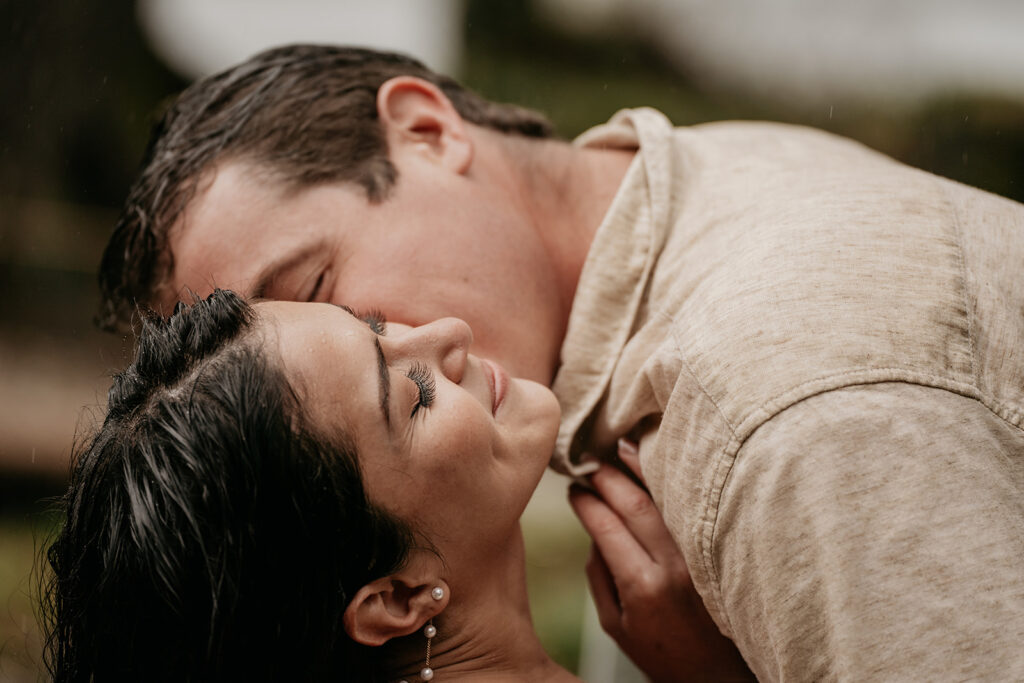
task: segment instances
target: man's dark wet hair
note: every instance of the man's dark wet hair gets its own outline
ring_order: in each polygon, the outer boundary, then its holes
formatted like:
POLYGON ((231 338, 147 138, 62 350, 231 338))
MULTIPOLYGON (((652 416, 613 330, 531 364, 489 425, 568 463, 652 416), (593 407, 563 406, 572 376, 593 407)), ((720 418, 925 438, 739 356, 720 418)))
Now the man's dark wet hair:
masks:
POLYGON ((179 306, 171 318, 145 320, 134 362, 114 380, 103 426, 75 457, 70 485, 63 500, 67 520, 47 553, 51 571, 43 608, 48 617, 47 664, 55 681, 206 681, 221 680, 382 681, 377 649, 357 645, 346 636, 341 618, 358 588, 401 567, 413 543, 413 531, 367 499, 354 449, 314 434, 303 425, 296 394, 265 351, 251 308, 235 294, 218 290, 205 301, 179 306))
POLYGON ((405 75, 423 78, 442 90, 465 121, 509 134, 543 138, 551 135, 551 125, 542 115, 516 106, 489 102, 445 76, 433 72, 416 60, 399 54, 333 46, 297 45, 268 50, 233 68, 201 80, 185 89, 154 128, 139 176, 130 191, 117 226, 103 256, 98 276, 102 297, 97 323, 108 330, 126 327, 140 304, 152 304, 174 268, 167 244, 169 230, 192 197, 201 175, 223 159, 238 159, 254 163, 294 189, 327 182, 353 182, 363 187, 370 202, 382 201, 397 178, 376 109, 377 91, 386 80, 405 75))

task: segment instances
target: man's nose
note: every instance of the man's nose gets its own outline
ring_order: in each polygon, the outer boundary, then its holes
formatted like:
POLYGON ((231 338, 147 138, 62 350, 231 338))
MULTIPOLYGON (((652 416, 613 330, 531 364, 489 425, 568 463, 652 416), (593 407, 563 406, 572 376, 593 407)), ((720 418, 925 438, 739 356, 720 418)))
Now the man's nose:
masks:
POLYGON ((404 338, 408 346, 408 350, 418 355, 424 361, 433 360, 447 379, 456 383, 461 382, 467 361, 469 348, 473 340, 473 334, 468 324, 457 318, 443 318, 411 330, 404 338))

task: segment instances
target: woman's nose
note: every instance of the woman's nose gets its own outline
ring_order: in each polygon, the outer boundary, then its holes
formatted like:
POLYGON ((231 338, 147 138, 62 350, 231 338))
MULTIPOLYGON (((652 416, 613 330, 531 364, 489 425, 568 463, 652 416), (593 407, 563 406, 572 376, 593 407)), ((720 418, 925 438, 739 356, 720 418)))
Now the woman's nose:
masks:
POLYGON ((457 318, 444 318, 410 330, 404 339, 410 346, 409 350, 420 356, 424 361, 434 359, 442 373, 451 381, 460 383, 467 362, 468 350, 473 340, 473 334, 468 324, 457 318))

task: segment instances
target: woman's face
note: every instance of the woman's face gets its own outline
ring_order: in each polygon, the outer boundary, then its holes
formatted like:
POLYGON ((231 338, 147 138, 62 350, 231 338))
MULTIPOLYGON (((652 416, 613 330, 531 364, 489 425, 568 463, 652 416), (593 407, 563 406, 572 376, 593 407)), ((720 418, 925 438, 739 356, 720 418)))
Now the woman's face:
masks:
POLYGON ((546 387, 526 380, 510 378, 500 366, 466 353, 473 336, 467 324, 449 317, 417 328, 389 324, 385 332, 378 324, 359 319, 345 309, 329 304, 269 302, 257 305, 259 316, 269 323, 268 344, 277 336, 284 371, 297 391, 305 415, 321 433, 345 435, 354 443, 370 498, 426 534, 448 560, 460 552, 472 553, 514 528, 551 455, 560 415, 556 399, 546 387))

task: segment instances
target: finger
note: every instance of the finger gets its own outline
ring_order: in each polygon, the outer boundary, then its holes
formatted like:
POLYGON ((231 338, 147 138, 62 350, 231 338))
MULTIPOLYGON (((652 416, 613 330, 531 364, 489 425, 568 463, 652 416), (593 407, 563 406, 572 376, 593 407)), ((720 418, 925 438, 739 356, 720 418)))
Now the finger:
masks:
POLYGON ((571 487, 570 492, 570 503, 574 511, 600 552, 608 569, 616 582, 629 581, 635 577, 642 576, 655 563, 643 547, 634 537, 621 518, 598 496, 579 487, 571 487))
MULTIPOLYGON (((663 518, 647 492, 638 486, 624 474, 611 467, 603 467, 590 478, 592 483, 604 502, 620 519, 636 542, 651 556, 657 561, 664 562, 681 556, 677 546, 669 531, 663 518)), ((609 558, 609 553, 605 551, 605 557, 609 558)))
POLYGON ((610 634, 617 634, 621 632, 622 616, 619 600, 613 577, 604 559, 596 545, 592 544, 590 556, 586 565, 586 573, 590 590, 602 628, 610 634))
POLYGON ((646 482, 643 476, 640 465, 638 447, 636 442, 624 437, 618 440, 618 455, 621 462, 632 472, 634 476, 646 486, 646 482))

